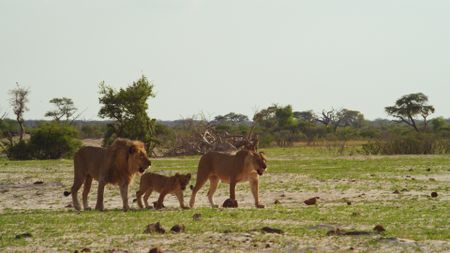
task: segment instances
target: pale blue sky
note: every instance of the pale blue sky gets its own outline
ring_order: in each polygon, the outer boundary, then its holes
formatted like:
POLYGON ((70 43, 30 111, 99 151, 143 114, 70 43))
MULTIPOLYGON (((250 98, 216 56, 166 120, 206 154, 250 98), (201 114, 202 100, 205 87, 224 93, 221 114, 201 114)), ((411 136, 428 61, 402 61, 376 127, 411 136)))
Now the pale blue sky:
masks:
POLYGON ((72 98, 79 110, 86 110, 81 119, 96 119, 99 108, 98 99, 98 85, 102 80, 115 87, 124 87, 144 74, 154 82, 157 97, 150 101, 150 117, 167 120, 190 116, 202 112, 211 117, 233 111, 252 116, 255 110, 264 108, 273 103, 284 105, 291 104, 295 110, 313 110, 317 112, 330 107, 359 110, 368 118, 387 117, 383 109, 402 95, 420 91, 426 94, 436 109, 434 116, 450 117, 450 0, 376 0, 371 1, 357 0, 263 1, 229 0, 225 1, 199 0, 124 1, 0 0, 0 112, 7 110, 13 116, 7 101, 9 90, 15 87, 16 81, 31 89, 29 111, 24 115, 28 119, 40 119, 51 106, 48 102, 51 98, 64 96, 72 98))

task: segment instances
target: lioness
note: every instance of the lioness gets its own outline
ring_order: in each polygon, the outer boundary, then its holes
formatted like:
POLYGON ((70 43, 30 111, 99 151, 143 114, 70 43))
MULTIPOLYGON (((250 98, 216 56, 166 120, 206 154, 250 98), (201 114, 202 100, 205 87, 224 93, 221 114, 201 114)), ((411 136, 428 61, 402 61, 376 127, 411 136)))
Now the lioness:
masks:
POLYGON ((230 198, 235 201, 235 187, 238 182, 249 181, 251 189, 255 202, 255 206, 258 208, 264 208, 264 205, 259 202, 258 192, 259 190, 259 176, 263 174, 266 168, 266 158, 262 152, 259 153, 252 150, 242 150, 234 154, 214 152, 210 152, 202 156, 199 162, 196 183, 193 189, 190 201, 190 208, 194 207, 196 194, 209 178, 210 186, 207 196, 212 207, 217 207, 213 200, 213 196, 218 186, 219 180, 230 184, 230 198))
POLYGON ((136 193, 137 202, 139 207, 143 208, 141 196, 145 193, 144 198, 145 207, 149 208, 148 199, 152 192, 153 191, 160 193, 158 200, 155 205, 155 209, 159 209, 165 206, 163 205, 164 197, 168 194, 174 194, 177 198, 179 202, 181 208, 185 209, 187 208, 184 204, 184 199, 183 192, 188 184, 192 174, 181 175, 177 173, 173 176, 169 177, 152 173, 147 173, 141 176, 139 189, 136 193))
POLYGON ((147 154, 143 143, 139 141, 134 141, 122 138, 118 138, 108 148, 104 148, 87 146, 80 148, 76 153, 74 157, 74 182, 70 192, 64 192, 65 197, 72 194, 73 205, 76 210, 81 210, 77 195, 79 189, 84 182, 83 197, 83 206, 85 210, 90 209, 88 203, 88 195, 91 187, 92 179, 99 180, 96 209, 101 211, 104 209, 103 200, 104 189, 106 184, 110 184, 119 185, 121 195, 123 202, 123 210, 126 211, 129 209, 128 202, 128 187, 135 174, 144 172, 151 164, 147 154))

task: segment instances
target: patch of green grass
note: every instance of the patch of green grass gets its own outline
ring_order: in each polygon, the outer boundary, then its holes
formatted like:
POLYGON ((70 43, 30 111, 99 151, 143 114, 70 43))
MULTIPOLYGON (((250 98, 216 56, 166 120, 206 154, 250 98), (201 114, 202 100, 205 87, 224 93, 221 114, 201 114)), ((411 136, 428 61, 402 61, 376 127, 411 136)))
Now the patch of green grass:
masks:
MULTIPOLYGON (((57 210, 44 209, 22 210, 3 209, 0 214, 0 250, 27 251, 28 246, 39 246, 65 251, 89 247, 93 250, 103 251, 112 247, 130 249, 146 240, 162 241, 166 240, 171 249, 179 251, 189 249, 189 240, 197 238, 218 245, 215 238, 209 239, 210 234, 230 235, 251 234, 248 245, 257 244, 257 251, 269 242, 279 246, 274 251, 294 246, 301 247, 303 242, 312 240, 319 242, 329 240, 326 229, 312 229, 311 227, 322 224, 350 229, 369 231, 377 224, 382 224, 388 231, 382 236, 404 238, 420 241, 433 240, 450 241, 450 202, 446 200, 450 188, 448 181, 438 176, 448 175, 450 168, 450 156, 339 156, 320 153, 319 149, 304 146, 285 149, 265 149, 269 160, 267 173, 261 177, 260 186, 261 193, 283 192, 296 193, 312 192, 320 194, 331 193, 337 196, 333 200, 321 202, 314 206, 306 206, 301 201, 287 205, 272 205, 265 209, 244 208, 228 209, 196 208, 192 210, 167 209, 162 211, 134 210, 125 213, 120 210, 108 210, 104 212, 86 211, 80 213, 62 208, 57 210), (143 233, 146 224, 159 222, 168 230, 175 224, 184 224, 188 228, 185 234, 148 235, 143 233), (348 193, 355 194, 376 191, 386 194, 375 198, 358 198, 349 206, 338 195, 348 193), (284 235, 277 236, 256 232, 264 226, 279 228, 285 231, 284 235), (26 239, 16 239, 15 235, 30 232, 33 237, 26 239), (438 191, 441 197, 435 198, 427 197, 431 191, 438 191), (201 213, 201 221, 193 221, 193 213, 201 213), (392 195, 393 190, 407 190, 397 195, 392 195)), ((68 189, 73 179, 73 162, 68 160, 34 161, 9 161, 2 159, 0 163, 0 186, 19 185, 32 185, 33 181, 60 182, 68 189)), ((171 174, 193 172, 193 185, 199 156, 167 159, 153 159, 151 172, 171 174)), ((361 237, 348 239, 337 237, 332 241, 337 245, 363 245, 371 250, 381 249, 383 241, 378 237, 361 237)), ((226 249, 233 251, 240 244, 230 241, 218 242, 226 249)), ((17 195, 21 202, 31 197, 39 197, 34 193, 17 195)), ((248 184, 238 184, 238 191, 244 191, 250 195, 248 184)), ((108 188, 107 194, 118 199, 119 192, 108 188)), ((138 184, 136 179, 130 190, 132 196, 138 184)), ((226 192, 229 186, 222 184, 218 189, 226 192)), ((207 184, 200 193, 204 194, 207 190, 207 184)), ((14 193, 15 188, 10 188, 8 193, 14 193)), ((35 188, 39 191, 50 188, 35 188)), ((58 203, 68 201, 57 199, 58 203)))

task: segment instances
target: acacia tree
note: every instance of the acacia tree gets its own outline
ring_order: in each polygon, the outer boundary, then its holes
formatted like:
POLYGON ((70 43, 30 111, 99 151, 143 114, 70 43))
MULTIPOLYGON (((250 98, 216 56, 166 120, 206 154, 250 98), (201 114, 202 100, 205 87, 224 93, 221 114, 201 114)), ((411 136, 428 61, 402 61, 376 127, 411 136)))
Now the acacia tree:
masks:
POLYGON ((98 115, 102 118, 112 119, 113 121, 107 125, 107 130, 104 137, 103 144, 108 146, 116 137, 122 137, 140 140, 144 142, 148 151, 152 149, 156 143, 156 140, 152 138, 155 130, 156 120, 150 119, 147 113, 148 106, 147 101, 150 97, 154 97, 153 88, 153 84, 147 80, 146 76, 143 76, 131 85, 123 89, 116 90, 102 82, 99 87, 100 91, 99 101, 102 106, 98 115))
POLYGON ((30 90, 21 86, 16 81, 16 88, 9 91, 10 95, 11 95, 10 100, 10 104, 13 108, 13 111, 16 117, 16 121, 18 122, 20 129, 19 136, 19 140, 22 142, 25 131, 24 120, 23 116, 26 110, 27 112, 29 108, 25 105, 28 101, 28 96, 30 92, 30 90))
POLYGON ((45 117, 52 117, 55 121, 59 122, 64 117, 67 123, 70 120, 72 116, 74 116, 77 110, 77 109, 74 105, 72 99, 64 97, 61 98, 54 98, 49 101, 49 102, 54 104, 56 106, 56 110, 50 111, 48 111, 45 115, 45 117))
POLYGON ((410 126, 414 128, 414 130, 418 132, 420 131, 415 118, 420 115, 423 119, 424 124, 423 129, 427 129, 428 124, 427 117, 435 111, 433 106, 427 104, 428 100, 428 97, 422 93, 414 93, 405 95, 400 98, 396 101, 394 106, 385 107, 385 111, 390 115, 398 119, 393 122, 401 123, 405 123, 410 126))

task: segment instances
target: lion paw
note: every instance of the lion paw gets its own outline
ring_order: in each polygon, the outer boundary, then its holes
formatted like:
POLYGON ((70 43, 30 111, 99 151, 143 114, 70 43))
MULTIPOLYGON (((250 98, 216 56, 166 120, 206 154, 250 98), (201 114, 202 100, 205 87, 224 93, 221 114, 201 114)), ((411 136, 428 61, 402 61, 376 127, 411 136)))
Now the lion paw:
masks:
POLYGON ((262 208, 260 209, 265 208, 265 205, 263 204, 256 204, 257 209, 258 208, 262 208))

